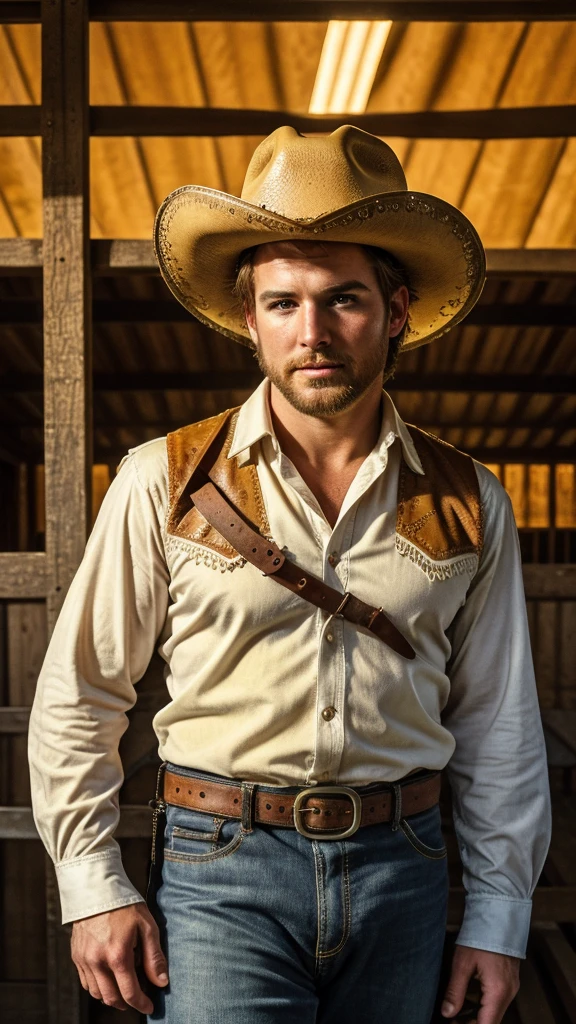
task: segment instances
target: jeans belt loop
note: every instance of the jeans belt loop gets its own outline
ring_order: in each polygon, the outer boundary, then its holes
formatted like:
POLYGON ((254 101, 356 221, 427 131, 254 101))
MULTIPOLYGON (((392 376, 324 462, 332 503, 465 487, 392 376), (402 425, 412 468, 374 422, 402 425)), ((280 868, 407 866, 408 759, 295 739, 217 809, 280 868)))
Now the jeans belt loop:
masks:
POLYGON ((393 832, 398 830, 402 816, 402 789, 400 783, 392 783, 392 792, 393 812, 391 822, 391 828, 393 832))
POLYGON ((241 786, 242 796, 242 812, 241 823, 243 831, 248 832, 253 832, 253 810, 255 783, 242 782, 241 786))

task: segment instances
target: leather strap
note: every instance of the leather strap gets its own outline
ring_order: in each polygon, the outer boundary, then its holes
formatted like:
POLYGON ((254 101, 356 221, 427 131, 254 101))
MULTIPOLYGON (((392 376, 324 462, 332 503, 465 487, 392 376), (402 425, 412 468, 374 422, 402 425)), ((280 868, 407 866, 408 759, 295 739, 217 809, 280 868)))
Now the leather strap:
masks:
MULTIPOLYGON (((242 818, 242 789, 240 785, 201 780, 166 770, 164 778, 164 801, 170 804, 228 818, 242 818)), ((311 812, 306 817, 306 829, 325 832, 345 830, 350 824, 353 811, 351 801, 344 796, 314 796, 313 791, 303 804, 311 812)), ((401 817, 407 817, 435 806, 439 800, 441 784, 440 772, 421 780, 405 781, 394 787, 401 792, 401 817)), ((293 806, 296 795, 266 792, 256 787, 254 798, 254 819, 257 823, 294 828, 293 806)), ((361 826, 391 821, 396 810, 395 796, 388 783, 387 787, 360 794, 362 805, 361 826)))
POLYGON ((367 630, 389 646, 397 653, 408 659, 416 657, 413 648, 397 628, 387 617, 381 608, 375 608, 348 593, 343 594, 289 560, 273 542, 266 539, 234 507, 208 476, 208 481, 189 496, 205 519, 233 546, 235 550, 264 574, 311 603, 333 615, 341 615, 348 621, 367 630))

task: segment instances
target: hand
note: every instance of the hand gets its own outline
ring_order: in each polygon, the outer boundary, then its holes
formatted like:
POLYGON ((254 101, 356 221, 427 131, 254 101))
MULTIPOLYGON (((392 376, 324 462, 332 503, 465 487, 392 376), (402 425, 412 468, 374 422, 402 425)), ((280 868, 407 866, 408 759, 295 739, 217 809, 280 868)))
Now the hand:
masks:
POLYGON ((122 1010, 132 1007, 144 1014, 150 1014, 153 1010, 152 1000, 142 991, 135 969, 135 948, 140 944, 145 975, 156 986, 165 986, 168 982, 167 963, 160 945, 158 927, 145 903, 141 902, 99 914, 73 922, 71 949, 72 958, 77 968, 82 986, 96 999, 112 1007, 122 1010))
POLYGON ((473 976, 479 979, 482 992, 477 1024, 500 1024, 505 1012, 519 990, 519 958, 464 946, 456 945, 453 958, 451 976, 445 994, 441 1010, 443 1017, 455 1017, 462 1008, 469 982, 473 976))

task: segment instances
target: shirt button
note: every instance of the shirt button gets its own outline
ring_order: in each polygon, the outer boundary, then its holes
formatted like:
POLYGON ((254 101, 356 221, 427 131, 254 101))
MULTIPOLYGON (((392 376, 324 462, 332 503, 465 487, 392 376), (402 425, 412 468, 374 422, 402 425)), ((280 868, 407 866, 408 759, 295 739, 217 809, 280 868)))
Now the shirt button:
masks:
POLYGON ((322 716, 325 721, 329 721, 333 719, 336 714, 336 709, 331 706, 325 708, 322 712, 322 716))
POLYGON ((325 637, 326 641, 330 643, 332 643, 334 639, 334 635, 331 633, 327 633, 325 637))
POLYGON ((340 559, 338 552, 334 551, 328 557, 328 561, 331 566, 334 567, 339 563, 340 559))

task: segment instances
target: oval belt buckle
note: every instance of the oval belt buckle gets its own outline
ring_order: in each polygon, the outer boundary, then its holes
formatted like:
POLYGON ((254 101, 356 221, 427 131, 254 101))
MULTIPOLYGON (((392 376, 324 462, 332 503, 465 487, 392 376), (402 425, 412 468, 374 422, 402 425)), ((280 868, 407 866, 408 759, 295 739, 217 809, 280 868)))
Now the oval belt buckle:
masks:
POLYGON ((306 838, 325 840, 340 840, 354 834, 360 827, 362 811, 362 802, 358 792, 348 787, 327 786, 329 787, 311 787, 303 790, 296 795, 293 806, 294 824, 297 831, 306 838), (316 796, 320 794, 327 794, 331 796, 344 795, 351 800, 353 807, 353 820, 349 828, 336 834, 332 832, 310 831, 301 823, 300 817, 307 809, 302 807, 302 803, 310 796, 316 796))

